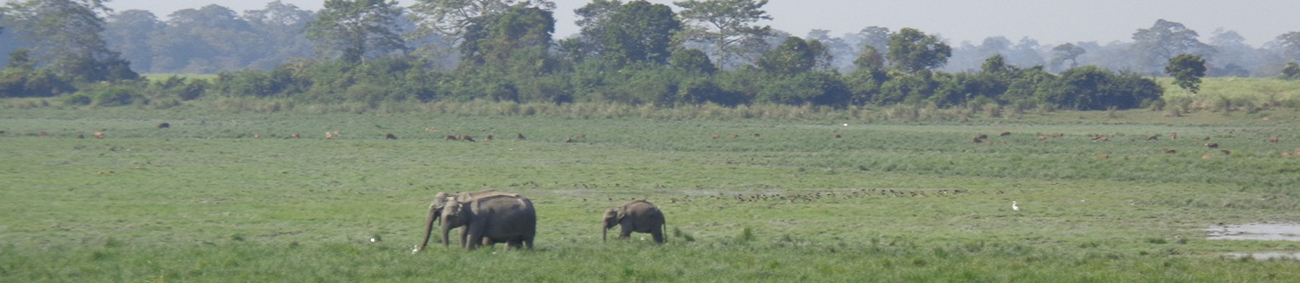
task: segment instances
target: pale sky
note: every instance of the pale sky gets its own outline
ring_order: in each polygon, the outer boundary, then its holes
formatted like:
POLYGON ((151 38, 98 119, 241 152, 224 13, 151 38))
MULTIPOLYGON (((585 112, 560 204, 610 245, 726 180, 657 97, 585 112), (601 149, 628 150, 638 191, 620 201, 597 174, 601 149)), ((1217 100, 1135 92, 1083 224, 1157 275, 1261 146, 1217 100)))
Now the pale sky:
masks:
MULTIPOLYGON (((804 36, 812 29, 827 29, 835 36, 856 32, 867 26, 883 26, 895 31, 908 26, 929 34, 938 34, 952 45, 967 41, 978 45, 985 37, 1002 36, 1014 41, 1027 36, 1045 45, 1072 42, 1096 41, 1103 44, 1115 41, 1132 41, 1131 36, 1138 29, 1151 27, 1158 18, 1181 23, 1199 33, 1204 43, 1218 29, 1233 30, 1245 38, 1247 44, 1258 46, 1284 33, 1300 30, 1300 0, 1240 0, 1236 1, 1212 0, 898 0, 876 1, 840 0, 770 0, 764 9, 775 19, 761 23, 797 36, 804 36)), ((139 9, 149 10, 165 21, 168 14, 180 9, 197 8, 216 3, 241 13, 245 10, 264 8, 270 0, 111 0, 107 6, 116 10, 139 9)), ((591 0, 553 0, 556 4, 557 39, 577 33, 573 11, 591 0)), ((320 10, 324 0, 281 0, 307 10, 320 10)), ((667 5, 677 11, 671 0, 647 0, 667 5)), ((399 0, 402 6, 408 6, 416 0, 399 0)))

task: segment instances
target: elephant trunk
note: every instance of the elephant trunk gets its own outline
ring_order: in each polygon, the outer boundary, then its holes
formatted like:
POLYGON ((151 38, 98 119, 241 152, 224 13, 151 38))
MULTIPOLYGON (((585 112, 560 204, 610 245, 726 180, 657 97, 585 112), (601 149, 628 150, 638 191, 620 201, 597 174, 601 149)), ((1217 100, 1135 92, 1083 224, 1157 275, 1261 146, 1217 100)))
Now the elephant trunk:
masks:
POLYGON ((607 240, 607 232, 609 228, 606 226, 602 225, 602 242, 606 242, 607 240))
MULTIPOLYGON (((427 218, 426 219, 426 225, 424 238, 420 246, 416 250, 416 252, 424 250, 427 246, 430 239, 434 223, 434 222, 438 220, 440 216, 440 210, 434 207, 431 207, 427 218)), ((445 232, 444 235, 445 238, 445 232)))

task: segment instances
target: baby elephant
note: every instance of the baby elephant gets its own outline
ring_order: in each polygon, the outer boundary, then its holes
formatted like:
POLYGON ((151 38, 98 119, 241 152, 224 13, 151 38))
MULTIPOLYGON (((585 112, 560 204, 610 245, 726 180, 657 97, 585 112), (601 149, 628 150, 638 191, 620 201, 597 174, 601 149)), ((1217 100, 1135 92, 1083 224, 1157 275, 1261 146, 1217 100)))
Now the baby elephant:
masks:
POLYGON ((665 242, 664 234, 665 226, 665 219, 663 214, 655 205, 643 200, 636 200, 608 210, 604 214, 604 223, 602 231, 602 241, 606 240, 607 230, 619 224, 622 228, 618 238, 629 238, 632 232, 651 233, 656 244, 665 242))

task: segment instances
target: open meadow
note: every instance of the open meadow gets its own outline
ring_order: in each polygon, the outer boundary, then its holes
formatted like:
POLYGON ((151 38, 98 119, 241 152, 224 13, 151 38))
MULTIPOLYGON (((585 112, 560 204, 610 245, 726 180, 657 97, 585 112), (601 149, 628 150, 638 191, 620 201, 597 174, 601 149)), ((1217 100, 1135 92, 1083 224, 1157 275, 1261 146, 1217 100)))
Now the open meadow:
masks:
POLYGON ((1213 229, 1244 224, 1300 224, 1300 157, 1300 112, 1293 108, 1252 111, 1183 113, 1181 118, 1150 110, 1026 113, 1010 118, 965 114, 969 119, 903 121, 873 110, 808 119, 675 119, 651 115, 582 116, 474 113, 466 111, 378 112, 206 110, 184 106, 166 109, 33 107, 0 109, 0 259, 0 281, 153 282, 440 282, 448 279, 475 282, 882 282, 915 281, 970 282, 1245 282, 1292 281, 1300 277, 1300 261, 1232 256, 1236 253, 1300 253, 1300 241, 1207 240, 1213 229), (503 245, 472 251, 435 245, 420 254, 410 252, 423 236, 425 214, 435 193, 498 189, 530 197, 539 215, 535 250, 506 252, 503 245), (601 242, 600 213, 632 199, 648 199, 666 212, 668 243, 654 246, 647 234, 633 234, 632 240, 601 242), (446 141, 446 135, 470 135, 478 142, 446 141), (340 136, 326 140, 325 132, 339 131, 340 136))

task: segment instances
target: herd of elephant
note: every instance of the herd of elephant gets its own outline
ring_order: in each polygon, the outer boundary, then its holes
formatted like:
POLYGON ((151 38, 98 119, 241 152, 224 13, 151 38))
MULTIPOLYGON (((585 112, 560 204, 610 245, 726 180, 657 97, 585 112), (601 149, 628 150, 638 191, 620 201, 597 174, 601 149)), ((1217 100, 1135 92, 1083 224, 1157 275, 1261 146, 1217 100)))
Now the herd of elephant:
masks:
MULTIPOLYGON (((429 208, 426 224, 424 240, 413 251, 418 252, 426 248, 431 237, 435 221, 441 220, 440 229, 444 246, 450 246, 449 233, 451 229, 461 228, 459 238, 462 247, 472 250, 482 246, 488 246, 498 243, 506 243, 508 249, 526 247, 531 249, 536 232, 537 217, 532 203, 529 199, 517 194, 493 190, 452 194, 438 192, 429 208)), ((602 232, 603 241, 609 229, 617 225, 621 227, 620 238, 629 238, 632 232, 650 233, 656 243, 664 243, 665 221, 663 213, 651 203, 641 200, 637 200, 607 210, 604 214, 602 232)))

